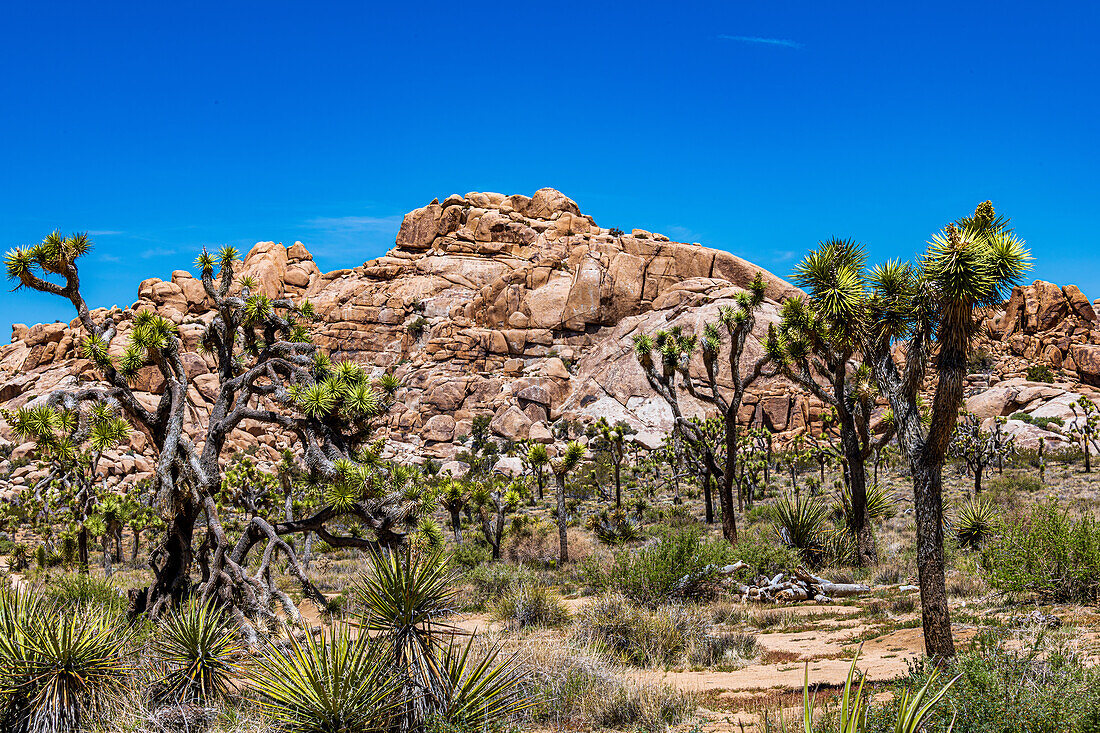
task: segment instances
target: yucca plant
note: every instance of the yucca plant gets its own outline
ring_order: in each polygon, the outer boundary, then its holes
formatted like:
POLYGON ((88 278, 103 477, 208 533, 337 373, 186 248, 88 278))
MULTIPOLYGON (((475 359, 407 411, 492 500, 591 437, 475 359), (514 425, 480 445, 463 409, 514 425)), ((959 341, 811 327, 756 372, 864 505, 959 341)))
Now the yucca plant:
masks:
POLYGON ((362 623, 366 632, 378 635, 387 646, 397 668, 418 667, 429 677, 435 674, 434 656, 443 635, 455 633, 455 627, 439 620, 453 612, 458 587, 457 576, 448 566, 441 551, 415 553, 407 548, 403 551, 370 554, 371 572, 356 585, 354 592, 366 613, 362 623))
POLYGON ((163 698, 170 701, 189 700, 209 700, 224 696, 229 690, 231 680, 238 671, 237 660, 242 651, 237 627, 225 612, 210 605, 193 600, 166 616, 153 642, 153 649, 166 669, 160 681, 163 698))
POLYGON ((16 733, 46 731, 53 733, 85 730, 105 704, 111 699, 130 670, 126 657, 131 636, 129 631, 119 632, 112 617, 86 609, 73 613, 60 613, 32 598, 14 594, 0 603, 0 622, 5 633, 0 645, 0 692, 6 702, 2 729, 16 733))
MULTIPOLYGON (((885 487, 873 485, 866 489, 866 516, 868 520, 877 521, 893 517, 896 512, 894 499, 885 487)), ((851 491, 848 486, 844 486, 838 493, 834 509, 835 516, 847 529, 854 526, 855 513, 854 511, 851 491)))
POLYGON ((476 664, 470 655, 474 640, 471 636, 464 645, 453 638, 441 658, 442 688, 435 715, 439 722, 461 730, 485 730, 490 723, 497 724, 532 705, 532 699, 519 693, 520 674, 515 664, 515 655, 499 662, 500 648, 492 647, 476 664))
MULTIPOLYGON (((894 733, 918 733, 929 714, 959 678, 955 677, 935 692, 930 691, 940 676, 940 669, 935 669, 915 693, 908 687, 899 695, 895 714, 894 733)), ((863 694, 865 675, 857 675, 856 667, 861 648, 852 660, 841 696, 838 725, 835 729, 838 733, 863 733, 868 729, 867 722, 870 709, 869 701, 863 694)), ((800 729, 805 733, 813 733, 822 729, 814 723, 815 696, 811 696, 807 663, 805 667, 802 717, 800 729)), ((789 730, 781 709, 776 716, 780 732, 785 733, 789 730)), ((765 720, 766 733, 774 731, 769 715, 765 720)), ((951 733, 954 723, 953 719, 946 732, 951 733)))
POLYGON ((368 733, 387 729, 399 702, 397 695, 398 684, 384 666, 384 656, 370 636, 364 633, 353 639, 347 625, 335 626, 319 641, 311 636, 302 641, 292 638, 285 651, 274 650, 259 658, 248 679, 260 697, 260 703, 277 728, 292 733, 368 733))
POLYGON ((992 531, 996 521, 996 512, 991 502, 972 496, 960 507, 955 522, 956 532, 961 545, 971 549, 977 548, 992 531))
POLYGON ((814 562, 822 551, 824 527, 828 512, 827 507, 813 497, 804 496, 796 497, 786 494, 778 500, 772 508, 773 527, 780 540, 788 546, 798 550, 807 561, 814 562))

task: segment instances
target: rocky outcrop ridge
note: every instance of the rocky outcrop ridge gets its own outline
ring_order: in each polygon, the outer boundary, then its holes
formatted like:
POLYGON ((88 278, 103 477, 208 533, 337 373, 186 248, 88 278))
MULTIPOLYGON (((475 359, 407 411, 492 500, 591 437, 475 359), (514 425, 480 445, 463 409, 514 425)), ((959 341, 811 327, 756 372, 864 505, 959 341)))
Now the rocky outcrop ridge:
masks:
MULTIPOLYGON (((384 256, 351 268, 321 273, 304 244, 258 243, 246 254, 241 272, 269 297, 309 298, 318 312, 313 338, 335 358, 350 358, 377 371, 392 371, 404 382, 389 427, 391 449, 410 460, 453 460, 477 415, 491 414, 490 428, 499 438, 551 441, 551 424, 562 419, 585 422, 600 417, 632 423, 642 443, 655 447, 672 424, 668 407, 652 393, 631 351, 632 335, 677 325, 696 330, 749 283, 760 268, 732 254, 637 229, 627 232, 599 227, 575 202, 554 189, 541 189, 532 196, 474 193, 437 200, 404 216, 394 247, 384 256)), ((990 362, 970 376, 969 407, 990 420, 1020 411, 1063 414, 1071 395, 1090 394, 1088 383, 1100 384, 1100 326, 1095 308, 1076 287, 1038 282, 1015 289, 1004 307, 987 312, 979 346, 990 362), (1026 382, 1027 366, 1046 362, 1060 380, 1052 386, 1026 382)), ((36 394, 97 378, 94 367, 78 355, 79 323, 14 326, 11 346, 0 347, 0 406, 16 408, 36 394)), ((164 280, 152 278, 139 284, 136 303, 116 315, 118 334, 109 349, 121 354, 135 312, 153 308, 179 325, 192 387, 188 396, 196 417, 208 410, 218 384, 210 360, 196 347, 210 317, 200 282, 183 269, 164 280)), ((820 420, 821 407, 782 380, 764 381, 746 398, 742 416, 781 432, 799 431, 820 420)), ((138 480, 150 470, 143 436, 137 435, 109 462, 113 482, 138 480)), ((757 356, 768 325, 777 321, 779 301, 800 291, 766 271, 768 290, 748 356, 757 356)), ((237 448, 253 445, 270 460, 293 441, 263 425, 245 423, 230 439, 237 448)), ((164 386, 150 367, 139 375, 137 385, 151 405, 164 386)), ((32 467, 26 465, 10 478, 16 487, 25 483, 32 467)), ((1010 429, 1031 435, 1038 427, 1013 419, 1010 429)), ((0 441, 14 438, 6 426, 0 426, 0 441)), ((703 409, 687 400, 684 408, 702 415, 703 409)), ((16 446, 14 456, 25 454, 31 446, 16 446)), ((691 368, 704 376, 698 355, 691 368)))
MULTIPOLYGON (((655 445, 670 426, 668 408, 655 399, 630 351, 631 335, 683 322, 694 323, 733 297, 761 269, 732 254, 637 229, 627 233, 598 226, 575 202, 554 189, 542 189, 531 196, 473 193, 435 201, 406 215, 393 248, 384 256, 355 267, 321 274, 306 246, 260 242, 247 253, 241 270, 265 295, 310 299, 319 315, 313 338, 336 358, 349 358, 375 369, 393 371, 405 384, 389 428, 394 449, 412 458, 452 459, 477 414, 492 414, 491 428, 500 438, 550 441, 550 424, 562 418, 585 421, 601 415, 634 423, 643 441, 655 445)), ((0 403, 15 408, 37 393, 96 377, 92 365, 78 356, 79 324, 75 322, 14 327, 12 345, 0 348, 0 403)), ((139 284, 137 302, 116 316, 120 328, 110 350, 121 354, 134 312, 152 308, 178 324, 186 349, 185 362, 194 384, 189 398, 196 413, 207 411, 217 386, 209 360, 196 347, 210 317, 200 282, 182 269, 166 280, 152 278, 139 284)), ((744 407, 778 430, 795 428, 818 413, 792 397, 784 384, 763 385, 744 407)), ((259 425, 244 425, 232 439, 239 446, 258 443, 263 456, 292 441, 259 425)), ((759 324, 759 337, 776 317, 778 301, 798 291, 784 280, 764 271, 769 297, 759 324)), ((141 475, 148 468, 142 437, 137 435, 118 461, 118 475, 141 475)), ((163 387, 153 369, 146 369, 137 382, 151 402, 163 387)))

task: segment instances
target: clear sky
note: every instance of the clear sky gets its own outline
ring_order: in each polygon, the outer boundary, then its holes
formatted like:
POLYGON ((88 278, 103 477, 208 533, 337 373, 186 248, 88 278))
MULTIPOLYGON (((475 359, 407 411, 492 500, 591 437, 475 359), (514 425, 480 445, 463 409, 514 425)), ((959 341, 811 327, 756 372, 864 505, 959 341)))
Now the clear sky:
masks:
MULTIPOLYGON (((37 241, 53 229, 93 232, 96 248, 81 270, 91 305, 131 304, 140 279, 190 267, 199 246, 303 240, 324 270, 359 264, 391 247, 402 213, 454 192, 530 193, 547 185, 563 190, 603 227, 643 228, 733 251, 785 277, 806 248, 829 236, 852 236, 868 243, 873 258, 912 257, 932 231, 988 198, 1010 217, 1037 257, 1034 277, 1079 284, 1090 298, 1100 297, 1100 239, 1096 232, 1100 178, 1100 53, 1097 49, 1100 11, 1096 2, 761 2, 503 3, 223 2, 3 3, 0 7, 0 229, 3 249, 37 241)), ((0 328, 6 341, 9 323, 73 318, 72 307, 49 296, 6 292, 0 293, 0 328)))

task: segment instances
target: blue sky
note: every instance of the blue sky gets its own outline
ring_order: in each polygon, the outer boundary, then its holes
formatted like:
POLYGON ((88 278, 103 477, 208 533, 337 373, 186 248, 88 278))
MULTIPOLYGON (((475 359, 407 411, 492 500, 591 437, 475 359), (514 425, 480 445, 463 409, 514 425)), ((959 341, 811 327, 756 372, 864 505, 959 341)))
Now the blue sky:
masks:
MULTIPOLYGON (((4 3, 0 16, 0 247, 32 243, 53 229, 91 231, 97 246, 81 270, 92 305, 130 304, 141 279, 189 267, 200 245, 303 240, 324 270, 356 265, 389 249, 403 213, 438 197, 475 190, 528 194, 545 185, 561 189, 605 227, 639 227, 733 251, 785 277, 800 254, 822 237, 850 235, 867 243, 873 258, 912 257, 933 230, 987 198, 1011 218, 1038 258, 1033 276, 1081 286, 1091 298, 1100 298, 1100 257, 1095 225, 1100 197, 1098 8, 1096 3, 650 3, 565 3, 439 4, 387 3, 4 3)), ((10 323, 72 318, 71 306, 44 295, 6 292, 0 293, 0 324, 5 342, 10 323)))

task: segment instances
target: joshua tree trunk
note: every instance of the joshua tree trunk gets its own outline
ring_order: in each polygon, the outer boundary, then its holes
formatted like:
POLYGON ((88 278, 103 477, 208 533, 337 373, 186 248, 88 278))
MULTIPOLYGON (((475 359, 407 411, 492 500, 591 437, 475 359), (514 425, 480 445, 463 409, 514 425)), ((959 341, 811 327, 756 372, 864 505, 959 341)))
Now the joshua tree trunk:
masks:
POLYGON ((982 464, 978 464, 975 468, 974 473, 974 496, 976 497, 980 496, 982 485, 982 478, 984 466, 982 464))
POLYGON ((942 489, 942 473, 939 467, 926 466, 919 459, 912 467, 914 480, 917 532, 917 560, 922 610, 922 622, 927 655, 939 659, 952 658, 955 654, 945 582, 945 566, 943 546, 942 489))
POLYGON ((450 509, 451 524, 456 544, 462 544, 462 534, 460 508, 456 506, 450 509))
POLYGON ((150 559, 150 563, 155 575, 155 580, 148 597, 148 609, 154 616, 159 610, 158 606, 175 605, 185 598, 190 589, 189 571, 192 565, 193 557, 192 542, 198 513, 198 509, 188 504, 180 508, 169 522, 164 543, 159 547, 155 548, 150 559))
POLYGON ((140 529, 136 527, 132 527, 133 535, 132 555, 131 562, 136 562, 138 557, 140 546, 140 529))
POLYGON ((614 460, 615 497, 615 505, 616 509, 621 509, 621 459, 614 460))
MULTIPOLYGON (((723 537, 731 543, 736 543, 737 537, 736 517, 733 490, 737 452, 737 442, 736 425, 726 420, 726 463, 719 494, 720 507, 722 514, 723 537)), ((741 492, 738 490, 738 502, 741 502, 741 492)))
POLYGON ((711 485, 712 479, 712 473, 708 465, 704 470, 703 483, 703 488, 705 511, 705 523, 710 524, 714 523, 712 489, 711 485))
POLYGON ((563 473, 555 473, 556 485, 556 495, 557 521, 559 537, 559 545, 560 551, 559 555, 560 563, 563 565, 569 561, 567 529, 567 521, 565 499, 566 480, 567 476, 563 473))
POLYGON ((88 530, 82 525, 78 534, 78 559, 79 571, 84 574, 89 573, 88 530))
POLYGON ((854 417, 843 401, 838 400, 837 416, 840 429, 840 440, 844 458, 843 474, 848 483, 852 507, 852 532, 856 539, 858 563, 862 566, 873 565, 877 560, 877 551, 872 523, 868 514, 866 484, 866 469, 865 460, 868 450, 861 444, 854 417))

